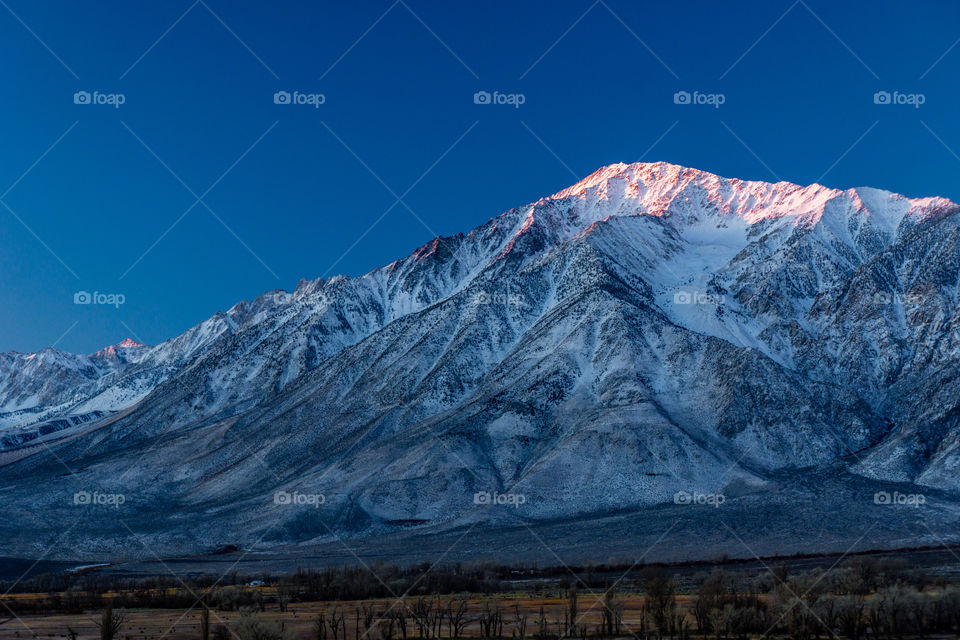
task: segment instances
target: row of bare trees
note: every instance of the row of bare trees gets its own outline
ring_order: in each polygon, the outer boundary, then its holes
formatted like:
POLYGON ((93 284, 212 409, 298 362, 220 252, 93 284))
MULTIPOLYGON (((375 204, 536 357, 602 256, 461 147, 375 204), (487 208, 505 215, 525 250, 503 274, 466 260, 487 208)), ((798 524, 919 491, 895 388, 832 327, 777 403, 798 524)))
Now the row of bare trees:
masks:
POLYGON ((763 595, 755 589, 755 583, 746 585, 733 576, 718 571, 700 585, 693 599, 690 612, 695 621, 697 634, 722 640, 746 640, 750 638, 788 637, 792 640, 818 640, 822 638, 846 638, 850 640, 902 640, 907 637, 924 639, 936 634, 949 634, 960 637, 960 589, 950 586, 922 590, 903 584, 882 587, 874 591, 865 586, 874 583, 869 567, 859 565, 850 570, 831 572, 817 572, 791 577, 784 571, 772 572, 776 585, 763 595))
POLYGON ((398 640, 447 638, 453 640, 464 638, 468 627, 474 626, 479 629, 479 637, 491 639, 509 637, 518 640, 556 640, 560 638, 615 637, 622 634, 623 606, 610 590, 605 593, 600 603, 600 624, 591 629, 585 622, 585 613, 580 612, 577 591, 573 588, 567 592, 565 608, 557 615, 551 618, 542 606, 531 622, 531 614, 516 602, 508 606, 498 600, 486 600, 481 604, 478 612, 470 613, 469 601, 466 597, 401 599, 382 604, 362 603, 354 607, 352 616, 340 605, 319 614, 314 624, 314 640, 398 640), (348 619, 352 622, 353 635, 348 634, 348 619))
POLYGON ((815 640, 821 637, 843 637, 852 640, 901 640, 908 637, 924 639, 934 635, 948 634, 960 637, 960 591, 953 588, 934 593, 923 594, 901 587, 890 587, 868 596, 860 594, 837 596, 799 597, 795 596, 779 597, 773 610, 778 613, 778 619, 772 632, 786 634, 798 640, 815 640))
MULTIPOLYGON (((412 637, 425 638, 447 637, 455 640, 463 637, 464 630, 473 619, 467 616, 468 600, 464 597, 445 599, 419 597, 411 601, 400 599, 387 604, 361 603, 354 609, 351 617, 341 605, 320 614, 314 624, 314 640, 351 640, 348 629, 348 618, 352 618, 353 635, 352 640, 362 640, 368 638, 372 640, 407 640, 412 637)), ((502 618, 498 607, 485 603, 484 610, 478 618, 482 628, 502 630, 502 618)))
MULTIPOLYGON (((609 586, 582 605, 576 588, 565 589, 562 608, 533 607, 494 596, 472 603, 466 596, 413 596, 392 600, 367 599, 354 605, 333 602, 313 621, 312 640, 461 640, 471 636, 488 639, 543 640, 632 637, 636 640, 687 640, 694 635, 710 640, 744 640, 776 637, 797 640, 900 640, 952 634, 960 638, 960 589, 943 580, 933 581, 917 570, 865 559, 856 559, 839 567, 793 575, 784 567, 755 575, 716 571, 677 582, 682 576, 667 577, 661 569, 647 568, 633 584, 642 595, 640 609, 631 613, 629 626, 624 620, 624 604, 609 586), (682 584, 685 594, 682 608, 678 595, 682 584)), ((275 625, 263 617, 267 603, 282 613, 305 597, 293 582, 279 582, 268 588, 231 586, 210 588, 204 592, 199 639, 203 640, 285 640, 288 634, 281 622, 275 625), (236 624, 211 629, 209 608, 243 612, 236 624)), ((101 640, 115 640, 124 616, 114 608, 139 599, 124 593, 102 601, 101 640)), ((348 574, 318 573, 309 577, 321 581, 348 574)), ((67 635, 74 640, 77 634, 70 628, 67 635)), ((78 599, 82 594, 63 594, 78 599)))

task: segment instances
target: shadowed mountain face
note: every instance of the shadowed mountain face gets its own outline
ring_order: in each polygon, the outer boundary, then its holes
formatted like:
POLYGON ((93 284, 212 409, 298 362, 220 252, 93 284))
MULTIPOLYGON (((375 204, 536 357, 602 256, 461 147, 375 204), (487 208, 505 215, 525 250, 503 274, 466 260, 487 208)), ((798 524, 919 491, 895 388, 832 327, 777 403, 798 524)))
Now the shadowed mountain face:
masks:
MULTIPOLYGON (((49 538, 64 537, 54 557, 93 559, 207 552, 227 544, 309 548, 347 537, 355 541, 409 538, 412 531, 440 537, 471 526, 489 538, 498 528, 552 526, 557 522, 603 522, 619 512, 701 518, 698 496, 722 496, 715 514, 772 514, 753 536, 756 548, 808 549, 825 513, 844 511, 848 528, 832 532, 831 542, 855 541, 862 518, 883 518, 872 541, 878 546, 930 543, 916 519, 921 513, 875 502, 877 489, 935 496, 922 513, 939 539, 957 518, 960 492, 960 207, 942 198, 913 199, 870 188, 846 190, 733 180, 669 164, 610 165, 558 194, 504 213, 465 235, 436 239, 406 257, 358 278, 302 281, 293 293, 272 292, 237 306, 154 348, 126 341, 90 356, 45 352, 0 355, 0 481, 9 515, 0 526, 10 556, 40 554, 49 538), (814 509, 785 508, 818 494, 818 477, 852 490, 823 495, 814 509), (791 535, 777 537, 778 518, 789 519, 791 535)), ((709 556, 724 547, 706 538, 693 555, 709 556)), ((679 545, 701 534, 688 525, 679 545)), ((593 560, 610 554, 598 543, 593 560)))

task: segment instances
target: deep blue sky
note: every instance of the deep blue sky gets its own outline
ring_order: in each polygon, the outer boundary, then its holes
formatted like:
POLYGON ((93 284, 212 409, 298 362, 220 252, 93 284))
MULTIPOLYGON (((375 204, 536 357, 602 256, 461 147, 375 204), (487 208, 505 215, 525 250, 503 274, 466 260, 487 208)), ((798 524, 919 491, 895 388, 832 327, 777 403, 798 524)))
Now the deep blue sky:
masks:
POLYGON ((0 194, 32 167, 1 199, 17 216, 0 204, 0 350, 34 351, 57 342, 57 348, 86 353, 129 336, 154 344, 235 303, 274 288, 291 290, 299 279, 342 273, 357 275, 406 254, 435 235, 466 231, 504 210, 536 200, 613 161, 664 160, 742 178, 885 188, 911 195, 944 195, 960 202, 960 158, 960 121, 957 117, 960 2, 829 2, 534 2, 319 2, 6 0, 0 11, 0 135, 0 194), (122 308, 72 304, 76 290, 124 294, 122 308), (80 90, 125 94, 123 106, 75 105, 72 96, 80 90), (524 94, 523 106, 474 105, 473 94, 481 90, 524 94), (923 106, 874 105, 873 94, 881 90, 924 94, 923 106), (276 90, 325 94, 321 107, 273 104, 276 90), (722 107, 673 104, 678 90, 724 94, 722 107), (236 163, 207 195, 199 203, 157 242, 193 202, 199 196, 236 163), (370 225, 432 168, 371 231, 370 225))

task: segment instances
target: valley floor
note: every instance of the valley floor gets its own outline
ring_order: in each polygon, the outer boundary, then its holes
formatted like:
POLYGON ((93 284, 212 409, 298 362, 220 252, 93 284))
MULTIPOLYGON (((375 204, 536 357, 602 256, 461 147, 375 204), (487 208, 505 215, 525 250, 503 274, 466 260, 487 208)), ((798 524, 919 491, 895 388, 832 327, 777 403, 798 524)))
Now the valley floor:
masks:
MULTIPOLYGON (((453 632, 445 620, 436 634, 428 630, 425 637, 436 640, 455 638, 520 638, 557 640, 565 637, 645 640, 699 638, 711 639, 720 636, 712 632, 700 633, 694 621, 695 595, 675 595, 676 611, 687 625, 684 631, 658 633, 651 623, 651 611, 645 608, 645 598, 637 594, 625 594, 616 598, 620 628, 610 636, 602 632, 604 602, 602 592, 581 591, 578 597, 578 619, 584 627, 574 635, 568 635, 563 628, 570 601, 562 595, 547 596, 519 593, 443 597, 440 601, 465 604, 462 627, 453 632), (481 621, 491 609, 500 612, 502 628, 490 634, 484 631, 481 621), (526 624, 522 634, 520 624, 526 624)), ((291 603, 282 613, 276 604, 266 605, 263 611, 252 615, 266 626, 259 638, 245 633, 243 618, 252 614, 212 609, 209 618, 212 638, 239 640, 333 640, 328 628, 322 637, 317 633, 317 621, 322 617, 329 623, 331 612, 343 611, 345 628, 340 640, 413 640, 422 638, 412 619, 408 618, 406 635, 398 627, 388 628, 389 611, 398 605, 395 599, 381 600, 291 603), (375 613, 369 624, 361 617, 367 609, 375 613), (275 630, 279 635, 272 637, 269 629, 275 630)), ((40 640, 50 638, 65 638, 73 640, 101 640, 98 611, 73 614, 25 615, 0 619, 0 640, 40 640)), ((141 609, 124 611, 124 623, 117 636, 118 640, 198 640, 202 639, 200 607, 192 609, 141 609)), ((908 621, 900 637, 930 639, 956 637, 955 633, 926 630, 917 632, 908 621)), ((793 631, 779 627, 764 634, 759 632, 742 634, 743 638, 794 638, 793 631)), ((772 596, 759 597, 765 607, 776 608, 772 596)), ((18 599, 42 598, 47 594, 21 594, 18 599)), ((409 612, 413 600, 409 598, 403 601, 409 612)), ((863 638, 884 638, 867 632, 863 638)), ((879 596, 866 596, 866 603, 879 596)), ((849 637, 837 632, 834 637, 849 637)))

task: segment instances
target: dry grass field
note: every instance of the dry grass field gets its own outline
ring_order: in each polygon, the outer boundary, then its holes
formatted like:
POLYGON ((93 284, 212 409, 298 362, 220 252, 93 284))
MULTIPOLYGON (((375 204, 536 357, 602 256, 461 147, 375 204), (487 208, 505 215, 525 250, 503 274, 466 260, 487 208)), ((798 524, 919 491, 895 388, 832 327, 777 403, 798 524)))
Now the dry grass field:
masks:
MULTIPOLYGON (((503 635, 508 638, 517 635, 516 610, 527 617, 527 636, 535 636, 541 608, 550 625, 550 633, 555 634, 569 604, 566 598, 505 594, 467 598, 466 623, 462 637, 481 637, 479 619, 485 603, 491 607, 498 606, 503 616, 503 635)), ((79 614, 23 615, 9 618, 0 624, 0 640, 37 640, 70 638, 69 629, 75 630, 77 640, 100 640, 99 610, 79 614)), ((285 612, 281 612, 276 604, 266 605, 262 617, 279 622, 297 638, 315 638, 314 624, 322 612, 327 618, 335 607, 340 607, 344 611, 348 640, 358 637, 356 612, 371 606, 379 614, 388 610, 397 600, 382 600, 291 603, 285 612)), ((200 638, 200 607, 190 610, 126 610, 124 627, 118 633, 117 640, 196 640, 200 638)), ((617 598, 623 609, 623 629, 625 634, 640 628, 643 604, 642 596, 626 594, 617 598)), ((592 631, 601 622, 601 594, 581 592, 577 598, 582 621, 592 631)), ((240 616, 238 612, 211 610, 210 627, 234 624, 240 616)), ((17 594, 18 599, 43 598, 43 594, 17 594)), ((682 609, 689 606, 689 597, 679 596, 678 603, 682 609)), ((410 622, 407 637, 418 637, 415 625, 410 622)), ((378 630, 368 634, 367 638, 382 638, 378 630)), ((445 622, 441 636, 450 636, 445 622)), ((451 600, 451 596, 441 596, 441 603, 451 600)), ((361 620, 359 635, 363 637, 364 629, 361 620)), ((412 599, 406 599, 406 605, 412 605, 412 599)), ((395 640, 402 638, 398 630, 395 640)))

